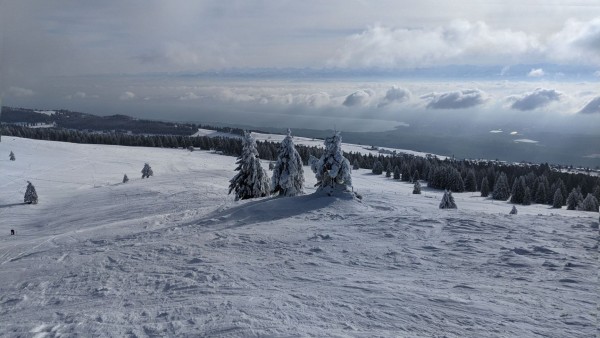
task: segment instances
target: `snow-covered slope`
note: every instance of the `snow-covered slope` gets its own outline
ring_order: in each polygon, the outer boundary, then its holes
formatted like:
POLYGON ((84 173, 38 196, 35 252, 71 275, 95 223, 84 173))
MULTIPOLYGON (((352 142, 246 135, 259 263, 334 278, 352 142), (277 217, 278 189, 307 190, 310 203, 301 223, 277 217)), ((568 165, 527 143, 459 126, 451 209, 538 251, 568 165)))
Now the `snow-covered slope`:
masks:
MULTIPOLYGON (((509 215, 511 204, 483 199, 472 193, 454 194, 459 210, 438 210, 441 193, 424 188, 423 195, 412 195, 412 185, 355 170, 352 181, 364 200, 316 195, 311 187, 306 195, 293 198, 268 198, 235 202, 227 192, 228 181, 234 174, 235 158, 198 151, 73 144, 3 137, 0 147, 0 336, 138 336, 203 336, 220 337, 260 336, 525 337, 589 337, 595 335, 598 294, 598 214, 552 209, 537 205, 519 208, 519 215, 509 215), (38 205, 21 205, 27 179, 35 185, 40 200, 38 205), (142 180, 140 172, 145 161, 151 164, 155 176, 142 180), (15 162, 7 160, 11 149, 17 157, 15 162), (130 177, 129 183, 120 183, 124 173, 130 177)), ((304 168, 309 188, 316 182, 309 169, 304 168)))

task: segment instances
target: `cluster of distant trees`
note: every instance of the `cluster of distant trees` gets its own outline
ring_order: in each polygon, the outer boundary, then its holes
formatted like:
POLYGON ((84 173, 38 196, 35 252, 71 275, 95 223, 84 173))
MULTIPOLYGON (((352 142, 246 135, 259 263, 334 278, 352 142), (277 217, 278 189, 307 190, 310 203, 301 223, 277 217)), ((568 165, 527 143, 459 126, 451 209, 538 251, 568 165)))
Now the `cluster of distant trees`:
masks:
MULTIPOLYGON (((434 156, 423 157, 406 154, 377 155, 350 152, 342 154, 352 165, 354 169, 370 169, 376 175, 385 173, 387 177, 407 182, 422 180, 427 181, 427 187, 446 190, 453 192, 481 192, 481 196, 486 197, 490 195, 495 200, 509 200, 516 204, 546 204, 556 207, 565 206, 569 209, 583 209, 584 200, 594 198, 600 201, 600 178, 582 173, 571 173, 554 170, 547 164, 510 164, 494 161, 487 161, 440 159, 434 156)), ((218 151, 226 155, 237 156, 243 152, 243 138, 169 135, 135 135, 120 133, 91 133, 55 128, 33 129, 12 125, 3 125, 3 135, 47 140, 83 143, 172 148, 195 148, 218 151)), ((272 161, 277 160, 279 144, 259 141, 256 145, 256 150, 262 159, 272 161)), ((326 150, 322 148, 297 145, 295 147, 304 165, 309 164, 310 156, 321 157, 326 150)), ((238 134, 243 131, 230 129, 238 134)))

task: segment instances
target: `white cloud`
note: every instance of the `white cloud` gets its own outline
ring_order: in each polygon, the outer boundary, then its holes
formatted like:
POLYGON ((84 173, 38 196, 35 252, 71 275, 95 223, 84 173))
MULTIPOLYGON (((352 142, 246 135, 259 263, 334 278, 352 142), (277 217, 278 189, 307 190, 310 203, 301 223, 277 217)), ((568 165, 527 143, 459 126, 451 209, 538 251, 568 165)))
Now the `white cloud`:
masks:
POLYGON ((19 87, 11 86, 8 91, 12 96, 19 97, 29 97, 34 95, 35 94, 33 90, 25 88, 19 87))
POLYGON ((178 98, 180 100, 195 100, 200 98, 199 96, 192 92, 188 92, 178 98))
POLYGON ((581 114, 599 114, 600 112, 600 96, 598 96, 593 99, 586 104, 579 112, 581 114))
POLYGON ((411 96, 411 92, 407 89, 399 87, 394 85, 386 91, 386 95, 381 101, 378 106, 381 107, 394 103, 400 103, 409 100, 411 96))
POLYGON ((519 133, 517 131, 513 131, 509 134, 512 135, 516 135, 519 133))
POLYGON ((580 62, 586 64, 596 64, 600 63, 600 17, 587 21, 580 21, 572 19, 567 20, 561 31, 558 32, 551 37, 548 43, 549 47, 550 57, 560 61, 571 61, 580 62))
POLYGON ((426 108, 439 109, 457 109, 473 107, 484 103, 487 99, 486 93, 478 89, 464 89, 466 90, 453 91, 441 93, 433 93, 422 96, 421 98, 430 100, 426 108))
POLYGON ((504 29, 493 29, 483 22, 453 21, 448 25, 435 28, 423 29, 394 28, 377 25, 369 27, 361 33, 350 36, 343 47, 339 50, 336 58, 331 62, 335 65, 345 67, 377 67, 406 68, 456 63, 505 63, 518 60, 523 56, 534 55, 542 51, 542 46, 538 39, 523 32, 504 29))
POLYGON ((65 98, 69 100, 74 99, 80 99, 93 98, 97 98, 100 96, 96 95, 90 95, 85 92, 81 91, 77 91, 76 93, 67 95, 65 98))
POLYGON ((536 69, 531 69, 531 71, 526 75, 529 77, 542 77, 546 74, 545 73, 542 68, 538 68, 536 69))
POLYGON ((330 103, 331 99, 329 94, 325 92, 318 92, 320 93, 315 93, 308 96, 305 101, 309 106, 318 107, 324 106, 330 103))
MULTIPOLYGON (((561 30, 545 36, 516 30, 492 28, 486 22, 453 21, 446 25, 428 28, 397 28, 380 25, 371 26, 362 32, 349 36, 330 63, 335 66, 354 68, 366 67, 407 68, 456 64, 515 64, 549 62, 591 64, 600 64, 600 17, 587 21, 567 20, 561 30)), ((531 76, 541 76, 544 72, 536 71, 531 76)), ((502 76, 509 69, 505 67, 501 72, 502 76)))
POLYGON ((133 92, 129 91, 126 91, 120 95, 119 98, 121 100, 130 100, 135 98, 136 96, 133 92))
POLYGON ((560 101, 561 95, 563 94, 553 89, 538 88, 532 92, 529 92, 519 96, 512 96, 508 97, 508 101, 512 101, 511 108, 514 109, 524 111, 532 110, 544 107, 555 101, 560 101))
POLYGON ((501 130, 492 130, 488 132, 493 133, 495 134, 498 133, 503 133, 503 131, 501 130))
POLYGON ((513 141, 516 143, 528 143, 535 144, 539 142, 539 141, 534 140, 530 139, 517 139, 513 141))
POLYGON ((362 106, 366 105, 369 101, 373 93, 372 91, 367 89, 368 90, 359 90, 351 94, 346 97, 343 103, 343 105, 349 107, 358 106, 362 106))

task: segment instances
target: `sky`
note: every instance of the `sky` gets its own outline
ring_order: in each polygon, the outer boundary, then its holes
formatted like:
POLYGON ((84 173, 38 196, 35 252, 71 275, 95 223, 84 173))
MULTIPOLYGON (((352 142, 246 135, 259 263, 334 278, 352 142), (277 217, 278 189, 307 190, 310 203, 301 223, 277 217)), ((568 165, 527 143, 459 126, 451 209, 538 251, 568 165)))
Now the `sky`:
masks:
POLYGON ((104 115, 119 113, 156 119, 272 126, 369 131, 408 127, 420 121, 466 121, 479 123, 476 128, 498 130, 508 121, 523 140, 529 127, 576 133, 597 133, 600 122, 600 6, 598 0, 382 1, 337 0, 325 1, 248 0, 230 1, 0 1, 0 91, 4 105, 44 109, 69 109, 104 115))

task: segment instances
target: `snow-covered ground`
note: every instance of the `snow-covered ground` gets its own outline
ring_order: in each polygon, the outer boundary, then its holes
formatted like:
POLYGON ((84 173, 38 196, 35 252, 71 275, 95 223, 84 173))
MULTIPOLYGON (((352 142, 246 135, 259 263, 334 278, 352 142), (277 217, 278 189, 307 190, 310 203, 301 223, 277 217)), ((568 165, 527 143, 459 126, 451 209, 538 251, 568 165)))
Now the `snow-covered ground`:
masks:
MULTIPOLYGON (((592 337, 597 334, 598 270, 598 213, 558 210, 538 205, 519 207, 519 215, 509 215, 511 204, 483 199, 474 193, 454 194, 459 210, 438 210, 441 192, 425 189, 422 195, 412 195, 412 186, 361 170, 353 172, 354 187, 363 197, 362 202, 347 198, 316 195, 311 187, 306 195, 293 198, 268 198, 235 202, 227 192, 228 181, 234 174, 235 158, 200 151, 73 144, 4 137, 0 143, 0 336, 14 337, 97 336, 194 336, 227 337, 253 336, 530 337, 592 337), (21 205, 27 179, 35 185, 40 200, 38 205, 21 205), (155 176, 142 181, 140 171, 145 161, 151 164, 155 176), (120 183, 124 173, 130 177, 129 183, 120 183), (8 160, 10 150, 17 156, 14 162, 8 160)), ((316 182, 310 169, 304 169, 309 188, 316 182)))

